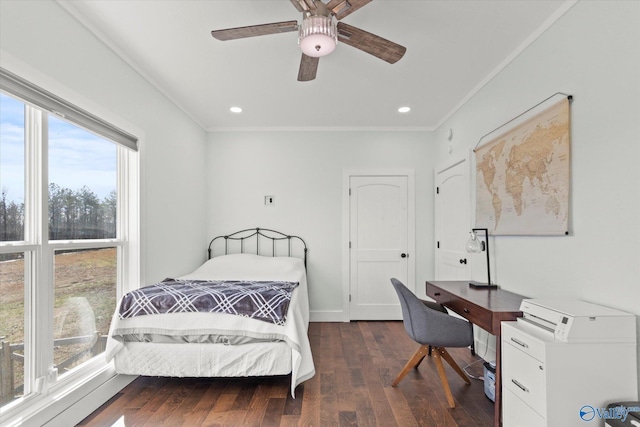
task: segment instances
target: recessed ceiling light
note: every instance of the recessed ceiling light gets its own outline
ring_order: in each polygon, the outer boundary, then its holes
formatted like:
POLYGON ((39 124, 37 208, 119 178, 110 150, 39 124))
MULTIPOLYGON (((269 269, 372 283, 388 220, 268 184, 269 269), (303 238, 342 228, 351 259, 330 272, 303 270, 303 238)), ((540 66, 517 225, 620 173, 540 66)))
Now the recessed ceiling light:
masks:
POLYGON ((411 108, 407 106, 403 106, 403 107, 398 108, 398 112, 401 113, 407 113, 411 111, 411 108))
POLYGON ((243 111, 241 107, 233 106, 234 107, 230 107, 230 111, 234 113, 241 113, 243 111))

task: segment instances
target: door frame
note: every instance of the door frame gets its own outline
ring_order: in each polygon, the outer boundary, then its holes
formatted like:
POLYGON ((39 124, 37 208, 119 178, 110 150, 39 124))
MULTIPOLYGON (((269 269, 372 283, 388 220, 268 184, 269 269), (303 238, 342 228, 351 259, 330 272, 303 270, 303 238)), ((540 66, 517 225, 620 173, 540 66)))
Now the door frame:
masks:
POLYGON ((349 246, 350 230, 350 200, 349 196, 350 180, 351 176, 407 176, 407 250, 409 254, 407 272, 408 281, 405 285, 414 292, 415 288, 416 260, 415 250, 416 246, 415 232, 416 228, 415 217, 415 169, 390 168, 392 169, 347 169, 343 170, 343 187, 342 191, 343 197, 342 208, 343 206, 342 218, 342 269, 343 295, 342 304, 343 322, 350 322, 350 305, 349 301, 350 287, 350 250, 349 246))

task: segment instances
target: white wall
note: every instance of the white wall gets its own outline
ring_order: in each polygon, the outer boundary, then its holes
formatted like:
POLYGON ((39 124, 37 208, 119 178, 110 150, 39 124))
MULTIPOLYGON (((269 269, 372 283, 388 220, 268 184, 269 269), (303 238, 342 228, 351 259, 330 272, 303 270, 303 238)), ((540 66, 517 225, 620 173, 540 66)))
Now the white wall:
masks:
POLYGON ((424 294, 424 286, 419 285, 433 275, 433 144, 429 132, 287 132, 216 132, 210 134, 207 150, 208 216, 208 231, 210 235, 227 233, 241 228, 264 227, 299 235, 305 239, 309 247, 308 275, 309 279, 311 318, 328 319, 335 312, 334 320, 341 320, 343 293, 342 271, 349 266, 342 264, 343 190, 343 171, 351 169, 415 169, 416 193, 416 279, 418 290, 424 294), (264 207, 264 195, 275 195, 274 207, 264 207))
MULTIPOLYGON (((193 270, 201 261, 207 240, 203 232, 205 227, 204 176, 204 158, 206 135, 204 131, 53 1, 4 1, 0 1, 0 65, 5 68, 139 137, 141 160, 141 270, 144 284, 193 270)), ((52 400, 48 397, 39 403, 40 409, 29 422, 39 425, 59 413, 50 425, 73 425, 108 399, 131 379, 120 376, 110 380, 114 372, 108 369, 104 373, 88 380, 79 389, 52 400)), ((137 288, 138 283, 124 285, 137 288)))
POLYGON ((125 128, 140 138, 142 162, 142 269, 146 274, 145 282, 150 282, 190 271, 200 262, 206 246, 207 237, 202 232, 205 226, 204 169, 205 132, 175 106, 53 1, 1 1, 0 30, 0 65, 83 107, 91 112, 125 128))
POLYGON ((438 129, 436 139, 438 162, 448 159, 446 133, 449 128, 454 129, 453 156, 473 148, 481 136, 558 91, 574 95, 571 111, 571 201, 570 236, 563 237, 494 237, 492 241, 494 264, 492 275, 500 287, 532 297, 563 296, 586 300, 640 315, 640 144, 640 1, 583 1, 578 3, 438 129))

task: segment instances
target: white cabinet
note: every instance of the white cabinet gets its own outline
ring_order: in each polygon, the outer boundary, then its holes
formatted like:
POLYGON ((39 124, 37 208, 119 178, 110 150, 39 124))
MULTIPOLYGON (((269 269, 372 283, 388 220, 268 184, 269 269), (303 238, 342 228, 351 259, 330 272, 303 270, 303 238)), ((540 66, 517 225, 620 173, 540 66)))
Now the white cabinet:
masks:
POLYGON ((635 343, 590 342, 586 343, 565 342, 555 339, 553 333, 522 321, 502 323, 502 369, 503 427, 574 426, 585 427, 585 421, 591 421, 588 425, 603 426, 604 422, 597 417, 597 410, 612 402, 637 400, 637 363, 635 343))

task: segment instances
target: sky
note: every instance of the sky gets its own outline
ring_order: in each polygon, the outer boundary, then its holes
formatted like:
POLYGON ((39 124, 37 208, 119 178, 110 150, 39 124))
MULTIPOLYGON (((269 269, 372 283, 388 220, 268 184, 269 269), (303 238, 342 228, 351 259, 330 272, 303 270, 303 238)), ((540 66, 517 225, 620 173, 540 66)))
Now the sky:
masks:
MULTIPOLYGON (((116 189, 116 144, 50 114, 49 119, 49 182, 54 183, 63 188, 78 190, 85 185, 102 200, 112 191, 116 189)), ((0 189, 7 191, 7 200, 22 203, 24 199, 24 146, 24 108, 22 102, 0 93, 0 189)))

